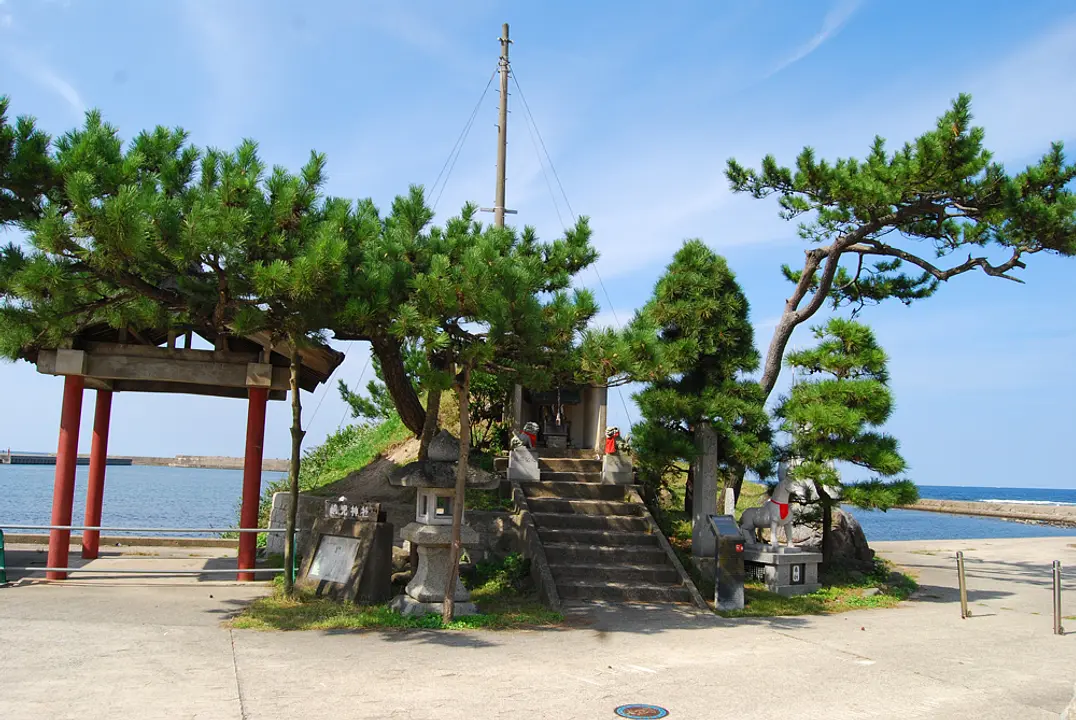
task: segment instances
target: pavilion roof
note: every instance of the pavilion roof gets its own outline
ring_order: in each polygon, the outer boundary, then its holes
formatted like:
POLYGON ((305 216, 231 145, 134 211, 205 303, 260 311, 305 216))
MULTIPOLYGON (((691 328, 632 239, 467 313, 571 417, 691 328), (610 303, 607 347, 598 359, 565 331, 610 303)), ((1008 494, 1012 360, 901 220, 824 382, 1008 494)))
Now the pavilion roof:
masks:
MULTIPOLYGON (((85 376, 87 387, 125 392, 162 392, 245 398, 250 387, 267 387, 270 399, 284 399, 289 385, 291 344, 274 340, 268 332, 228 336, 222 339, 207 331, 195 332, 217 349, 201 350, 178 346, 176 332, 161 329, 119 330, 104 323, 86 326, 62 348, 33 350, 24 353, 23 358, 35 364, 40 373, 85 376)), ((322 342, 299 348, 300 363, 299 386, 308 392, 327 381, 345 356, 322 342)))

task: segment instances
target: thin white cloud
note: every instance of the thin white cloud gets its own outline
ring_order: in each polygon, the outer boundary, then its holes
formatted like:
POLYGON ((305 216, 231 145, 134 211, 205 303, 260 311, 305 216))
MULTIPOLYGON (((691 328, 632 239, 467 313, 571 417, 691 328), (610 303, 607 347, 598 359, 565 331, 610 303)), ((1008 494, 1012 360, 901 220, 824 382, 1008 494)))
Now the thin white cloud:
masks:
POLYGON ((770 77, 805 58, 841 31, 846 23, 850 20, 861 5, 861 0, 837 0, 836 4, 831 8, 824 18, 822 28, 804 44, 799 47, 765 76, 770 77))
POLYGON ((79 120, 84 116, 87 108, 80 94, 71 82, 58 74, 52 67, 42 60, 30 56, 12 47, 9 51, 9 55, 16 67, 26 76, 63 99, 79 120))
POLYGON ((43 65, 39 65, 33 69, 34 74, 38 81, 60 96, 80 118, 85 115, 86 106, 77 90, 71 83, 58 75, 50 67, 43 65))

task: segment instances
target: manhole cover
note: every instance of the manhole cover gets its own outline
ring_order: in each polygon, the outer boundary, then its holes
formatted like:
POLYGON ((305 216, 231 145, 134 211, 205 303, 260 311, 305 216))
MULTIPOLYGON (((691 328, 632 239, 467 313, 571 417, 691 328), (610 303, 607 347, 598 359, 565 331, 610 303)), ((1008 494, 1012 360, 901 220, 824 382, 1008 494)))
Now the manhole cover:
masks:
POLYGON ((617 707, 615 710, 617 716, 625 718, 664 718, 669 715, 668 711, 662 707, 642 704, 630 704, 617 707))

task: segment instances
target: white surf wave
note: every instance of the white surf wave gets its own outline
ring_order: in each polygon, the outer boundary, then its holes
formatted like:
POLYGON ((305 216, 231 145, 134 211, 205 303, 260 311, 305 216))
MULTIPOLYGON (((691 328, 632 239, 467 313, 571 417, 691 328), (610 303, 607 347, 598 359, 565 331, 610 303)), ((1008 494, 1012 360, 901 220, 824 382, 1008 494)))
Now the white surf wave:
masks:
POLYGON ((1053 506, 1074 506, 1076 503, 1055 501, 1039 500, 1017 500, 1009 499, 985 498, 979 500, 979 502, 994 503, 1019 504, 1053 506))

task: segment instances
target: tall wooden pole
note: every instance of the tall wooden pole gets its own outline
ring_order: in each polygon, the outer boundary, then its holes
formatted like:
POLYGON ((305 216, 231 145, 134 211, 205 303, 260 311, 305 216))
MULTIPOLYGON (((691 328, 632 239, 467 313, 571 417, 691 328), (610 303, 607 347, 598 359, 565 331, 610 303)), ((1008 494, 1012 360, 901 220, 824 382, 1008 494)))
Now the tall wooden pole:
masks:
MULTIPOLYGON (((65 377, 56 465, 51 522, 53 526, 71 526, 77 460, 78 440, 84 384, 83 376, 69 375, 65 377)), ((69 546, 71 530, 50 530, 47 561, 50 568, 68 567, 69 546)), ((64 580, 67 576, 66 571, 46 571, 46 578, 50 580, 64 580)))
POLYGON ((496 227, 505 227, 505 192, 508 102, 509 56, 509 26, 506 22, 502 27, 501 46, 501 52, 499 65, 500 79, 500 95, 498 137, 498 150, 496 194, 494 212, 494 222, 496 227))
MULTIPOLYGON (((98 389, 96 393, 96 401, 88 479, 87 494, 85 513, 85 526, 100 526, 102 517, 103 496, 107 459, 107 449, 112 399, 112 391, 98 389)), ((100 533, 96 530, 85 530, 82 535, 82 558, 88 560, 98 558, 100 533)))
MULTIPOLYGON (((268 397, 268 389, 252 387, 248 391, 248 410, 240 517, 240 527, 253 529, 258 526, 266 408, 268 397)), ((257 538, 255 533, 240 533, 238 559, 238 581, 254 581, 254 572, 249 572, 255 568, 257 538)))

